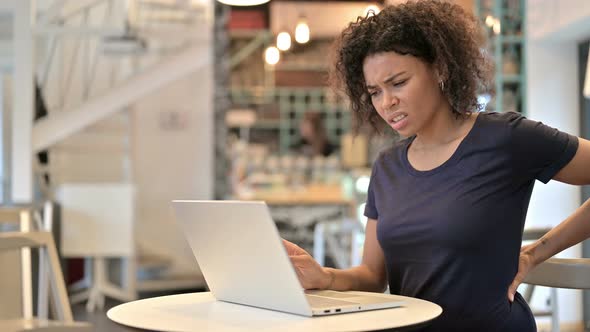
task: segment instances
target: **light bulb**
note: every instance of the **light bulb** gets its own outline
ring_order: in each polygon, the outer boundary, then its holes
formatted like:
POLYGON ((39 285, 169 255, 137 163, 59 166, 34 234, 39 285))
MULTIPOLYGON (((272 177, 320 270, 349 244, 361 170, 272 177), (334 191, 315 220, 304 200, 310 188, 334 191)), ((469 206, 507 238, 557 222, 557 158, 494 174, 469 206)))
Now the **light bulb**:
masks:
POLYGON ((494 33, 496 34, 500 34, 501 30, 501 23, 499 19, 495 19, 494 23, 492 28, 494 33))
POLYGON ((380 12, 380 8, 378 6, 374 5, 369 5, 365 10, 364 14, 365 17, 369 15, 372 12, 371 16, 372 15, 376 15, 380 12))
POLYGON ((274 65, 278 63, 280 59, 280 52, 278 48, 274 46, 269 46, 265 51, 265 61, 270 65, 274 65))
POLYGON ((268 2, 271 0, 216 0, 219 2, 227 5, 236 6, 251 6, 263 4, 268 2))
POLYGON ((356 191, 360 193, 365 194, 369 191, 368 190, 370 179, 368 176, 361 176, 356 180, 355 187, 356 191))
POLYGON ((310 39, 310 31, 309 27, 305 21, 306 20, 300 20, 296 27, 295 32, 295 39, 298 43, 302 44, 307 43, 310 39))
POLYGON ((277 36, 277 48, 282 51, 287 51, 291 46, 291 37, 289 33, 284 31, 280 32, 277 36))

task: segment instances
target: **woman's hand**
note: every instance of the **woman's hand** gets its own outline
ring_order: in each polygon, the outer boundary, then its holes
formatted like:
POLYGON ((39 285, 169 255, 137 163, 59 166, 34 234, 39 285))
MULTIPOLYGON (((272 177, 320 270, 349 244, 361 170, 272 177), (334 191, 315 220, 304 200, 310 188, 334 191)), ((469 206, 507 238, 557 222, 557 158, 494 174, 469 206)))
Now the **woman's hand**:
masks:
POLYGON ((295 244, 283 239, 283 243, 294 267, 299 280, 304 289, 327 289, 332 285, 334 276, 333 272, 330 271, 321 267, 306 251, 295 244))
POLYGON ((527 274, 535 267, 533 251, 530 245, 522 247, 520 251, 518 271, 513 281, 508 289, 508 298, 510 302, 514 302, 514 297, 518 287, 524 280, 527 274))

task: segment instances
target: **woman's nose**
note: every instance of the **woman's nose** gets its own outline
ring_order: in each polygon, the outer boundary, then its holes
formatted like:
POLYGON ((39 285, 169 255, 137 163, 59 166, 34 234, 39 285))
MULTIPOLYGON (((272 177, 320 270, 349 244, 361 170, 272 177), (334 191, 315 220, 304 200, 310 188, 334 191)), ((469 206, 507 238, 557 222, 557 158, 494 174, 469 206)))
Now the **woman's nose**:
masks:
POLYGON ((393 94, 389 93, 384 93, 383 95, 382 104, 382 108, 385 109, 389 109, 396 105, 399 101, 397 97, 393 94))

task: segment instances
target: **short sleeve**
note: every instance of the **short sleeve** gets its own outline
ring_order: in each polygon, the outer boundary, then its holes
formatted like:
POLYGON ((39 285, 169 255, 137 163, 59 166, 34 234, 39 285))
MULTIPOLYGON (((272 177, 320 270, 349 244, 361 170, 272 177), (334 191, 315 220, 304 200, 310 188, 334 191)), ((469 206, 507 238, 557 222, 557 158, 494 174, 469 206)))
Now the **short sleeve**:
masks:
POLYGON ((375 165, 372 170, 371 176, 368 188, 367 199, 366 201, 364 214, 367 218, 378 220, 378 213, 375 202, 374 192, 376 173, 376 169, 375 165))
POLYGON ((515 169, 522 175, 537 179, 544 183, 548 182, 575 156, 578 146, 578 141, 577 137, 564 132, 539 122, 528 119, 517 113, 512 113, 509 119, 510 141, 511 154, 515 169))

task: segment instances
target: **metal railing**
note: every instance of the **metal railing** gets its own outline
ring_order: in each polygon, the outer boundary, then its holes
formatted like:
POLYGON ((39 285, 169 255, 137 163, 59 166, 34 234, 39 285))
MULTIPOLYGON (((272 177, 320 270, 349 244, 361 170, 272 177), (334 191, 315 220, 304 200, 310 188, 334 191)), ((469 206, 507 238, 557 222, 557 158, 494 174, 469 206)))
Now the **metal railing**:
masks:
POLYGON ((51 111, 61 111, 73 106, 71 102, 75 89, 79 90, 80 103, 104 92, 150 66, 149 61, 141 61, 135 56, 140 55, 159 56, 177 52, 191 44, 194 40, 184 40, 174 47, 157 48, 146 43, 151 34, 155 34, 162 25, 174 26, 180 30, 190 31, 190 27, 204 19, 203 11, 197 7, 175 6, 169 2, 147 1, 136 1, 96 0, 87 2, 59 1, 38 18, 40 23, 34 30, 36 34, 46 38, 46 50, 38 70, 38 82, 43 92, 55 87, 55 80, 49 80, 53 73, 58 75, 58 86, 57 98, 51 98, 49 106, 51 111), (106 85, 97 78, 100 73, 108 73, 109 78, 106 85), (132 62, 131 71, 126 71, 121 68, 125 62, 132 62), (65 10, 67 4, 74 7, 70 10, 65 10))

